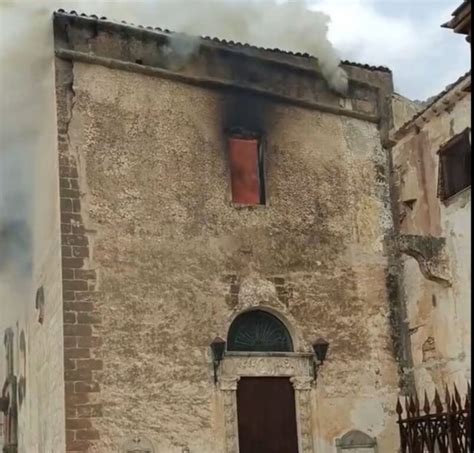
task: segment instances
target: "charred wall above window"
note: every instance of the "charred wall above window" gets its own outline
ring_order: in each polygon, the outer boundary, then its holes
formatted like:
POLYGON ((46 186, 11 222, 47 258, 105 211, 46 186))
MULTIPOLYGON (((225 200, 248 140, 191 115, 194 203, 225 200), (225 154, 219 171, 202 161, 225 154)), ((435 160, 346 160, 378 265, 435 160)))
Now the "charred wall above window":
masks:
POLYGON ((185 63, 174 66, 170 60, 170 54, 166 52, 172 33, 158 29, 136 27, 128 24, 121 24, 92 17, 83 17, 66 13, 55 13, 54 20, 56 56, 70 60, 102 65, 110 68, 136 72, 174 80, 184 83, 223 90, 234 89, 307 108, 353 117, 380 124, 382 139, 391 123, 391 114, 389 98, 393 90, 392 77, 389 71, 362 65, 343 65, 349 76, 349 92, 346 98, 332 91, 317 70, 317 59, 308 56, 304 57, 283 52, 254 48, 250 46, 237 46, 230 43, 197 38, 199 46, 185 63))

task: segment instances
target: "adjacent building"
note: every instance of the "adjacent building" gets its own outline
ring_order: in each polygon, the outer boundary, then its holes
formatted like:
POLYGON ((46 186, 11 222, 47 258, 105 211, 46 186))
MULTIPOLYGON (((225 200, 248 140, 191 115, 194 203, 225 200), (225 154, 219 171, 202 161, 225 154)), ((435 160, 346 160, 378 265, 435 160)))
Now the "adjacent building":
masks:
POLYGON ((452 14, 452 18, 447 22, 442 25, 442 27, 450 29, 454 32, 460 34, 465 35, 468 42, 471 43, 471 0, 463 0, 463 2, 454 10, 452 14))
POLYGON ((470 262, 471 240, 470 220, 471 216, 471 99, 470 92, 471 76, 470 72, 449 86, 391 135, 394 142, 392 150, 394 174, 394 201, 397 207, 397 223, 400 234, 400 249, 403 254, 403 279, 415 379, 418 390, 432 393, 435 387, 439 388, 455 383, 463 390, 470 378, 471 304, 470 290, 471 270, 470 262))

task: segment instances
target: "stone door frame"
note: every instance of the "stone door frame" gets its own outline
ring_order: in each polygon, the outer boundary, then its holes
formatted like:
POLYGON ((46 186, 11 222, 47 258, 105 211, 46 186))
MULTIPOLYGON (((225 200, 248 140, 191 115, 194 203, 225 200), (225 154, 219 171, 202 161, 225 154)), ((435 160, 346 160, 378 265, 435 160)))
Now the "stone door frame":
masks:
POLYGON ((219 383, 219 389, 222 396, 224 408, 225 437, 226 453, 239 453, 238 434, 237 403, 236 393, 238 382, 241 377, 289 377, 295 392, 295 405, 299 453, 313 453, 312 419, 311 408, 311 391, 314 380, 313 371, 313 355, 306 353, 252 353, 226 352, 220 368, 219 383))

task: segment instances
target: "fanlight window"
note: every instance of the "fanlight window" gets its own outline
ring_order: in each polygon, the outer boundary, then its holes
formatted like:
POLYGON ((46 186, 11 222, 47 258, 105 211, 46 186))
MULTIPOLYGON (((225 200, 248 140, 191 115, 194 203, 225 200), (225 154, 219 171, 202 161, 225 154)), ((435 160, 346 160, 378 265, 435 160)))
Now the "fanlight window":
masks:
POLYGON ((258 310, 243 313, 236 318, 229 329, 227 351, 268 352, 289 352, 293 351, 293 346, 291 337, 286 327, 279 319, 267 312, 258 310))

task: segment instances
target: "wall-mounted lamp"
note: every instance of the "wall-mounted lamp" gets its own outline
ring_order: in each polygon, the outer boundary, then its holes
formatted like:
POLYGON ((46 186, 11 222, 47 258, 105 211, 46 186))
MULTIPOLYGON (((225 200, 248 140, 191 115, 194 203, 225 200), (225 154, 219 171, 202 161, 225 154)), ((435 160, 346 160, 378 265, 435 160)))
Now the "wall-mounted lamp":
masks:
POLYGON ((216 337, 212 342, 210 346, 212 351, 213 358, 214 372, 214 383, 217 384, 217 371, 221 361, 222 361, 224 354, 226 345, 226 341, 220 337, 216 337))
POLYGON ((314 378, 316 382, 317 377, 317 373, 319 368, 325 360, 329 346, 329 344, 324 338, 318 338, 312 345, 313 350, 315 358, 314 363, 313 361, 314 367, 314 378))

